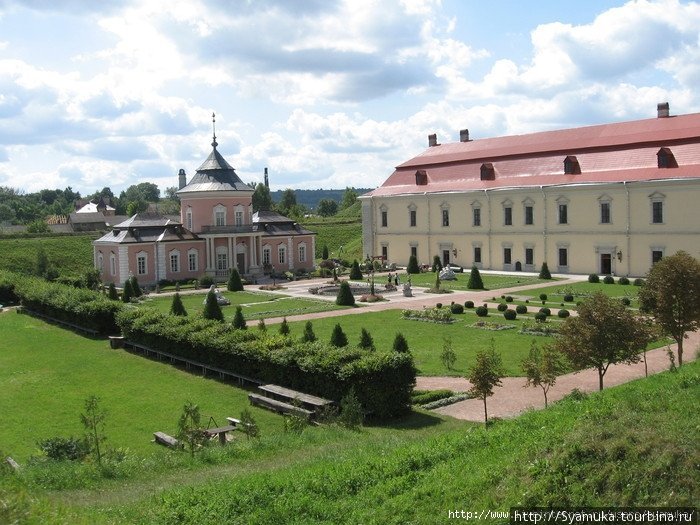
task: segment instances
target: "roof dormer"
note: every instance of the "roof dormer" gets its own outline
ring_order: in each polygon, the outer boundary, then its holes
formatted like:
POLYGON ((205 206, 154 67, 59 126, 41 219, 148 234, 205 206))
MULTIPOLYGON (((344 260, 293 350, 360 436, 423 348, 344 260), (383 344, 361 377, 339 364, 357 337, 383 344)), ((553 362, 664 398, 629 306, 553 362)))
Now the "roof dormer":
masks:
POLYGON ((564 173, 568 175, 580 174, 581 170, 579 162, 576 156, 571 155, 564 158, 564 173))
POLYGON ((415 174, 416 185, 427 185, 428 182, 427 177, 427 172, 424 170, 417 170, 415 174))
POLYGON ((492 163, 482 163, 480 170, 480 176, 481 180, 495 180, 495 169, 492 163))
POLYGON ((673 153, 670 148, 666 147, 662 147, 657 153, 657 164, 658 168, 677 168, 678 165, 673 153))

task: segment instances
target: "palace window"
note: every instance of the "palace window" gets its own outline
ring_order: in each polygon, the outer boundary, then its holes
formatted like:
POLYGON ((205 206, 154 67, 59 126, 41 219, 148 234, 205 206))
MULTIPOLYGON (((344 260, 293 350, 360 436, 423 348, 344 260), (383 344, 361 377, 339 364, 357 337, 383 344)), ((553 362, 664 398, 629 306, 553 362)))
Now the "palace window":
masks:
POLYGON ((611 224, 611 202, 602 202, 601 200, 600 207, 600 222, 603 224, 611 224))
POLYGON ((410 227, 415 227, 417 224, 417 214, 416 210, 409 210, 409 223, 410 227))
POLYGON ((512 219, 512 207, 508 206, 509 207, 504 207, 504 225, 505 225, 509 226, 513 224, 512 219))
POLYGON ((477 207, 476 207, 474 208, 473 209, 473 226, 477 227, 481 226, 481 209, 477 207))
POLYGON ((474 263, 481 263, 482 259, 481 246, 474 246, 474 256, 473 254, 474 263))
POLYGON ((137 274, 140 275, 145 275, 147 272, 147 256, 146 254, 142 252, 137 255, 137 274))
POLYGON ((416 258, 417 259, 418 257, 417 246, 411 246, 410 249, 411 256, 416 258))
POLYGON ((508 247, 505 247, 503 252, 503 256, 504 264, 511 264, 512 260, 512 248, 508 247))
POLYGON ((271 263, 271 250, 270 246, 265 246, 263 247, 262 256, 262 261, 264 265, 270 265, 271 263))
POLYGON ((652 223, 657 224, 663 224, 663 201, 653 201, 652 204, 652 223))
POLYGON ((449 210, 447 209, 443 209, 442 212, 442 226, 444 227, 448 227, 449 225, 449 210))
POLYGON ((224 226, 226 223, 226 208, 222 205, 217 205, 214 209, 214 224, 217 226, 224 226))
POLYGON ((188 251, 188 268, 190 272, 194 272, 198 270, 198 251, 193 249, 188 251))
POLYGON ((186 226, 188 230, 192 230, 193 226, 193 221, 192 210, 189 206, 186 212, 186 226))
POLYGON ((238 228, 239 227, 243 225, 243 211, 236 211, 235 214, 235 224, 238 228))
POLYGON ((534 249, 532 248, 525 248, 525 264, 528 265, 533 265, 534 263, 534 249))
POLYGON ((110 273, 112 276, 116 275, 116 259, 115 255, 112 251, 110 254, 110 273))
POLYGON ((180 255, 178 251, 174 251, 170 253, 170 271, 174 273, 179 272, 180 270, 180 255))
POLYGON ((306 245, 304 244, 299 244, 298 247, 298 261, 301 262, 305 262, 306 260, 306 245))
POLYGON ((561 224, 568 224, 568 204, 564 203, 560 203, 559 205, 558 203, 558 223, 561 224))
POLYGON ((282 245, 281 245, 279 246, 278 247, 278 263, 281 264, 285 264, 287 260, 286 251, 286 247, 282 245))
POLYGON ((568 267, 568 248, 559 248, 558 251, 558 265, 561 267, 568 267))
POLYGON ((533 225, 534 223, 534 207, 531 205, 526 205, 524 209, 525 213, 525 219, 524 221, 525 225, 533 225))

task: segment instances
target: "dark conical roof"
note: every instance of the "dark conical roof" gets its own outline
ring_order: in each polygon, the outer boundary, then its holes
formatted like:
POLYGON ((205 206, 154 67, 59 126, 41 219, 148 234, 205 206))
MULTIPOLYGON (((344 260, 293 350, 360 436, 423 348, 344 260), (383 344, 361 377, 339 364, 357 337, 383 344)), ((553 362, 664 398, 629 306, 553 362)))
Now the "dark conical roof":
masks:
POLYGON ((216 148, 218 144, 214 138, 212 152, 197 170, 195 174, 187 185, 178 191, 178 194, 194 192, 213 191, 248 191, 252 192, 255 189, 245 183, 239 178, 234 169, 223 157, 216 148))

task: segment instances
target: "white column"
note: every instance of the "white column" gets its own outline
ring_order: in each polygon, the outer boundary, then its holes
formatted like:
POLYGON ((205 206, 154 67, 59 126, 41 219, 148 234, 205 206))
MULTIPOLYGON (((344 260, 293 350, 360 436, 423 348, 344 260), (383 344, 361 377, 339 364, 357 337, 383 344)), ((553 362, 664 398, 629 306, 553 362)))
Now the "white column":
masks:
MULTIPOLYGON (((229 268, 231 268, 234 266, 233 263, 232 252, 235 250, 232 250, 232 244, 233 238, 228 236, 227 240, 227 244, 228 260, 229 268)), ((235 244, 233 244, 234 249, 235 248, 235 244)))
POLYGON ((293 269, 294 256, 293 249, 293 243, 292 238, 290 235, 287 240, 288 248, 288 266, 289 270, 293 269))

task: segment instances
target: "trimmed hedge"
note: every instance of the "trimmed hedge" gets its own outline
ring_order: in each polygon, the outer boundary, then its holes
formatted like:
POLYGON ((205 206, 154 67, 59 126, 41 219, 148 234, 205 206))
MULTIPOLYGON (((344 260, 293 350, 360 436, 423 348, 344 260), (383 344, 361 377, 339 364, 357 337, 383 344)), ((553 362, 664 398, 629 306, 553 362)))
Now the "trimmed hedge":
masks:
POLYGON ((516 308, 516 313, 519 314, 523 314, 527 313, 527 306, 523 305, 517 305, 516 308))
POLYGON ((505 319, 508 320, 515 320, 517 316, 516 312, 517 311, 512 309, 508 309, 503 312, 503 314, 505 319))
POLYGON ((416 371, 411 353, 373 352, 356 348, 337 348, 322 342, 301 342, 278 336, 262 335, 257 331, 241 331, 220 323, 199 318, 174 317, 147 310, 123 309, 118 316, 117 321, 127 341, 170 353, 264 381, 338 401, 353 388, 365 411, 381 418, 397 416, 409 410, 416 371))
POLYGON ((558 317, 564 319, 569 317, 570 316, 570 312, 569 311, 565 309, 562 309, 557 312, 558 317))
POLYGON ((603 283, 606 284, 614 284, 615 282, 615 280, 613 276, 611 275, 606 275, 603 280, 603 283))

